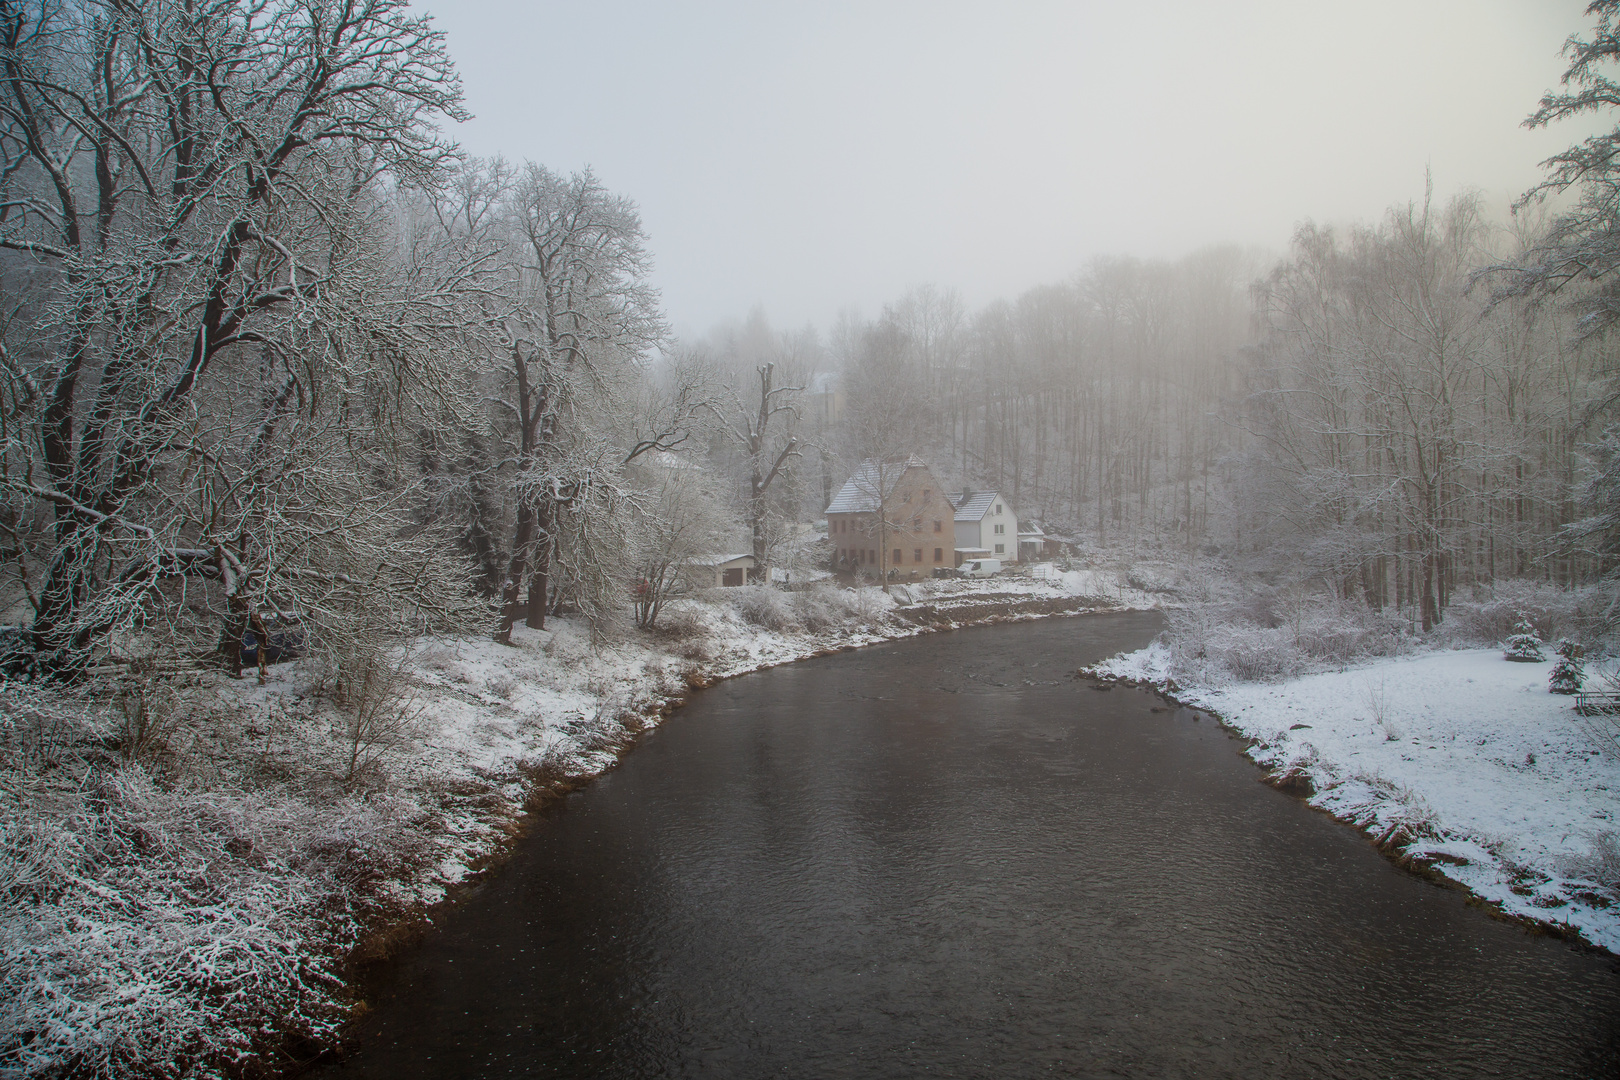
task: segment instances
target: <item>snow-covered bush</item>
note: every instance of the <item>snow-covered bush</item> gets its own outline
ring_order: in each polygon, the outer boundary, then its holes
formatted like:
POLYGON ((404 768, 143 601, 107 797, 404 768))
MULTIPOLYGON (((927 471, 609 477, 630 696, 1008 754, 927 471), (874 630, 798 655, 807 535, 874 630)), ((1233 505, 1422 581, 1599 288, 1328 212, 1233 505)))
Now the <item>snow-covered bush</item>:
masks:
POLYGON ((1528 614, 1521 613, 1513 631, 1504 642, 1504 659, 1516 662, 1539 662, 1543 660, 1540 638, 1528 614))
POLYGON ((1343 665, 1374 657, 1409 653, 1415 646, 1402 621, 1352 602, 1328 600, 1304 601, 1273 591, 1260 596, 1248 596, 1231 603, 1193 604, 1170 613, 1168 637, 1172 658, 1172 674, 1179 682, 1215 685, 1230 681, 1270 681, 1292 677, 1314 667, 1343 665))
POLYGON ((1581 690, 1584 679, 1584 650, 1580 645, 1565 638, 1558 643, 1556 653, 1559 658, 1549 676, 1549 692, 1557 694, 1576 694, 1581 690))
MULTIPOLYGON (((161 774, 146 767, 130 737, 131 694, 115 685, 71 690, 0 684, 0 1007, 0 1076, 213 1075, 290 1037, 327 1038, 342 1019, 335 970, 366 914, 393 910, 392 882, 408 879, 438 860, 431 852, 437 817, 411 799, 392 794, 345 795, 331 778, 334 753, 323 725, 312 721, 302 733, 313 740, 297 754, 302 771, 278 783, 252 758, 233 762, 215 725, 233 732, 233 711, 204 712, 196 698, 181 698, 188 739, 163 757, 161 774)), ((299 739, 290 722, 275 722, 279 738, 299 739)))
POLYGON ((792 606, 786 595, 772 586, 760 585, 749 585, 730 589, 726 591, 734 609, 746 623, 779 633, 787 633, 799 628, 792 606))
POLYGON ((1257 626, 1250 623, 1224 621, 1225 612, 1216 607, 1199 607, 1171 613, 1168 635, 1171 659, 1169 673, 1178 682, 1186 684, 1219 685, 1233 681, 1271 681, 1291 677, 1304 669, 1305 660, 1294 644, 1292 632, 1286 628, 1257 626))
POLYGON ((878 586, 863 586, 845 591, 845 598, 854 619, 858 624, 869 625, 880 621, 887 613, 893 605, 893 598, 878 586))
POLYGON ((792 610, 797 621, 806 631, 819 632, 843 627, 860 618, 863 606, 854 592, 831 585, 820 583, 792 594, 792 610))
POLYGON ((1177 591, 1179 583, 1179 575, 1171 568, 1141 564, 1128 569, 1123 582, 1130 588, 1147 593, 1173 593, 1177 591))
POLYGON ((290 792, 160 784, 137 764, 93 770, 78 788, 48 787, 39 779, 5 786, 0 817, 0 879, 8 883, 0 905, 0 1075, 52 1076, 70 1066, 80 1075, 110 1076, 155 1063, 225 1065, 266 1047, 282 1033, 324 1038, 341 1020, 334 966, 355 935, 356 892, 364 883, 401 874, 419 853, 409 849, 416 831, 397 827, 415 806, 391 799, 301 798, 290 792))
POLYGON ((1584 856, 1566 856, 1558 871, 1568 877, 1591 882, 1609 890, 1620 891, 1620 833, 1611 830, 1599 831, 1590 837, 1590 853, 1584 856))
POLYGON ((1310 661, 1343 665, 1372 657, 1399 655, 1411 651, 1413 643, 1406 631, 1404 621, 1389 614, 1372 610, 1353 601, 1331 601, 1310 607, 1298 614, 1292 624, 1295 647, 1310 661))
POLYGON ((1488 588, 1478 587, 1472 596, 1455 596, 1444 611, 1444 619, 1435 632, 1436 643, 1458 647, 1489 647, 1511 636, 1521 618, 1527 616, 1547 638, 1562 637, 1593 643, 1605 636, 1605 613, 1611 601, 1611 588, 1608 584, 1566 588, 1540 581, 1500 580, 1488 588))

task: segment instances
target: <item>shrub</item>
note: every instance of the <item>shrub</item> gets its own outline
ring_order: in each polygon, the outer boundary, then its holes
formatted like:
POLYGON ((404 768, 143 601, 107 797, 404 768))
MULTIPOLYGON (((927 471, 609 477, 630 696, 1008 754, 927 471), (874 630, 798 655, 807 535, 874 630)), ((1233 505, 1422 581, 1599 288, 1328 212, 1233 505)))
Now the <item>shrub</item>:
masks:
POLYGON ((251 1052, 267 1052, 274 1028, 324 1041, 343 1019, 335 974, 342 948, 355 939, 357 901, 368 885, 405 873, 425 856, 419 831, 399 827, 399 817, 415 808, 392 799, 324 798, 312 803, 285 791, 250 793, 223 788, 160 785, 139 765, 116 765, 89 775, 82 787, 50 794, 16 787, 0 796, 0 879, 11 883, 0 904, 0 1075, 131 1075, 154 1062, 175 1062, 175 1074, 209 1074, 251 1052))
POLYGON ((1581 690, 1584 679, 1584 651, 1579 644, 1565 639, 1559 642, 1556 651, 1559 658, 1549 677, 1549 692, 1557 694, 1576 694, 1581 690))
POLYGON ((1504 658, 1510 661, 1521 662, 1538 662, 1544 659, 1540 646, 1540 639, 1528 614, 1521 613, 1515 625, 1513 633, 1507 637, 1504 648, 1504 658))
POLYGON ((1444 620, 1436 630, 1436 641, 1458 647, 1487 647, 1503 641, 1514 632, 1519 619, 1527 617, 1543 639, 1562 637, 1591 643, 1605 636, 1612 586, 1608 584, 1563 588, 1546 582, 1502 580, 1489 587, 1477 587, 1471 597, 1455 597, 1445 610, 1444 620))
POLYGON ((808 631, 817 632, 844 627, 863 617, 867 605, 855 591, 822 584, 817 584, 793 594, 793 613, 799 623, 808 631))
POLYGON ((729 590, 729 596, 734 609, 746 623, 779 633, 790 632, 799 628, 790 603, 783 593, 771 586, 765 585, 748 585, 729 590))

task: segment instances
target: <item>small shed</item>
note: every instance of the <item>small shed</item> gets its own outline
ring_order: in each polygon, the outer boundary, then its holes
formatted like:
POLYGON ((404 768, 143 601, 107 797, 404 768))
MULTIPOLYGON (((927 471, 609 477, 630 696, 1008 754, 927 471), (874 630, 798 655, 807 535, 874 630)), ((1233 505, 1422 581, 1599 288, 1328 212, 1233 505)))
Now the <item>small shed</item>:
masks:
POLYGON ((1019 531, 1018 536, 1018 544, 1021 561, 1030 561, 1042 559, 1054 559, 1060 557, 1072 543, 1068 538, 1053 534, 1047 534, 1037 523, 1028 531, 1019 531))
POLYGON ((694 560, 689 566, 693 584, 698 587, 741 587, 753 574, 756 569, 756 558, 750 553, 707 556, 694 560))

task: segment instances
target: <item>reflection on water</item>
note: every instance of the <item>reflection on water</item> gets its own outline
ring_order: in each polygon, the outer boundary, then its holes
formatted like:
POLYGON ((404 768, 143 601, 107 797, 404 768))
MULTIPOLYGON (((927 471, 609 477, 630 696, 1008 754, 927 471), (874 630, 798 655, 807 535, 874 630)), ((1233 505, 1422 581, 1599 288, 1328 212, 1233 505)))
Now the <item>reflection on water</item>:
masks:
POLYGON ((1620 1075, 1620 971, 1613 962, 1489 917, 1459 894, 1399 871, 1355 832, 1264 786, 1223 729, 1133 690, 1098 691, 1070 676, 1076 666, 1148 640, 1158 618, 1136 614, 1047 621, 938 635, 771 670, 703 691, 609 774, 538 823, 513 862, 382 978, 354 1054, 334 1077, 480 1077, 1309 1076, 1313 1077, 1620 1075))

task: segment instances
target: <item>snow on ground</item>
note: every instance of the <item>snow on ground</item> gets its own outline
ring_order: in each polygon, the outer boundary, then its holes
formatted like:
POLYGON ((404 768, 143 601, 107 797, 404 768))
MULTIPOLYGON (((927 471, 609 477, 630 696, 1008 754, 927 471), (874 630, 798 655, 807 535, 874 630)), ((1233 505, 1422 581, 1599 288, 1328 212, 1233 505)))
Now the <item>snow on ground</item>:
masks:
POLYGON ((1392 659, 1270 683, 1238 683, 1220 688, 1178 687, 1168 678, 1169 650, 1158 644, 1105 662, 1093 669, 1099 675, 1170 687, 1180 701, 1207 709, 1254 742, 1248 754, 1279 778, 1303 777, 1314 790, 1311 804, 1355 825, 1515 915, 1564 926, 1603 948, 1620 953, 1620 829, 1620 762, 1598 726, 1613 720, 1577 716, 1572 698, 1547 692, 1551 663, 1508 663, 1499 648, 1459 650, 1392 659))

